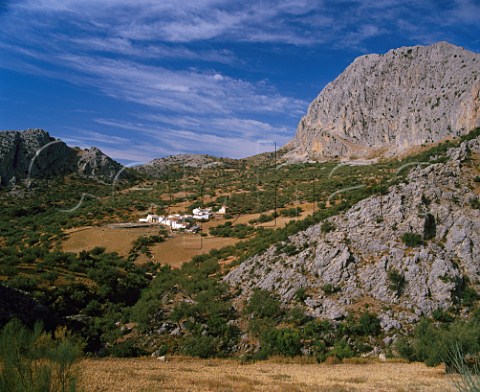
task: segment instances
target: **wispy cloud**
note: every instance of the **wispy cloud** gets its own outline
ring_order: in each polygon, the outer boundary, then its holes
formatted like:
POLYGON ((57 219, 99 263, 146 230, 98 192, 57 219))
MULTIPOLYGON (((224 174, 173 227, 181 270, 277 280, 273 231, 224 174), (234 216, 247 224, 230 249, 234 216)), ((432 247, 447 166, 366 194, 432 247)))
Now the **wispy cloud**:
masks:
MULTIPOLYGON (((422 44, 444 39, 455 42, 461 31, 475 29, 480 6, 476 0, 457 0, 440 5, 437 0, 260 0, 256 1, 212 0, 179 1, 175 0, 20 0, 0 9, 0 68, 62 81, 110 98, 122 105, 116 116, 100 107, 88 126, 77 130, 74 139, 80 143, 99 143, 116 156, 125 150, 124 156, 135 157, 149 145, 146 140, 153 141, 152 151, 157 154, 198 150, 198 139, 204 140, 213 154, 238 156, 258 151, 257 141, 266 135, 282 143, 293 135, 295 125, 306 109, 311 96, 301 90, 307 81, 294 92, 285 90, 269 78, 270 67, 276 66, 264 61, 264 54, 283 59, 290 67, 297 59, 300 64, 304 57, 318 59, 312 53, 333 50, 347 51, 351 57, 373 48, 371 43, 389 39, 402 44, 422 44), (122 135, 119 140, 110 136, 120 129, 140 136, 141 140, 122 135)), ((271 70, 281 74, 285 70, 271 70)))
POLYGON ((193 129, 171 128, 160 123, 148 122, 125 122, 112 119, 96 119, 98 123, 114 129, 124 129, 132 132, 132 136, 127 142, 113 139, 105 142, 109 136, 95 133, 88 137, 78 136, 65 139, 68 143, 86 147, 86 142, 96 141, 103 151, 116 159, 135 161, 149 161, 160 156, 184 153, 198 153, 198 146, 202 145, 202 152, 218 156, 225 156, 237 158, 249 156, 267 151, 271 151, 275 143, 280 146, 289 140, 290 135, 285 134, 283 129, 277 129, 267 124, 245 120, 242 129, 237 120, 221 119, 214 120, 214 128, 226 130, 229 125, 235 128, 235 132, 208 133, 201 130, 204 126, 201 121, 193 129))

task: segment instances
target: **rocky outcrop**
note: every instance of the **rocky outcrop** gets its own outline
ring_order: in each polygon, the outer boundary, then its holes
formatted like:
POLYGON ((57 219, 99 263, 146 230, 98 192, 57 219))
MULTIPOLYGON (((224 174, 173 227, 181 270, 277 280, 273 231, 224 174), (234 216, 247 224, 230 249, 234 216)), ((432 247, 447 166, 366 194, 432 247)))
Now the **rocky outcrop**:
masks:
POLYGON ((81 175, 93 178, 107 180, 113 180, 123 167, 123 166, 104 154, 102 151, 95 147, 91 147, 90 149, 82 150, 78 155, 77 168, 77 172, 81 175))
POLYGON ((404 47, 392 50, 383 55, 371 54, 359 57, 339 76, 332 82, 328 84, 311 104, 306 115, 300 120, 295 138, 285 147, 290 150, 286 156, 292 160, 322 160, 336 158, 352 159, 394 155, 406 152, 413 147, 466 133, 480 125, 480 55, 444 42, 440 42, 430 46, 404 47))
POLYGON ((63 175, 71 173, 75 171, 76 153, 64 143, 50 136, 46 131, 38 129, 31 129, 23 132, 17 131, 4 131, 0 132, 0 185, 4 185, 13 180, 39 177, 46 178, 58 175, 63 175))
POLYGON ((50 136, 48 132, 40 129, 31 129, 24 131, 0 131, 0 185, 7 185, 21 179, 46 178, 74 173, 103 180, 112 180, 122 166, 105 155, 101 151, 94 147, 88 150, 76 150, 69 147, 63 142, 50 136))
POLYGON ((399 329, 438 309, 446 309, 459 304, 463 289, 468 285, 478 290, 480 285, 480 209, 478 179, 478 163, 480 159, 480 137, 448 151, 448 162, 415 166, 404 183, 390 187, 385 195, 371 197, 360 202, 343 214, 329 219, 331 231, 322 232, 322 224, 315 225, 289 238, 288 249, 296 248, 297 252, 283 253, 286 244, 274 245, 264 253, 250 258, 226 276, 226 281, 241 290, 243 296, 249 296, 253 288, 258 287, 275 292, 286 302, 293 299, 298 289, 304 288, 309 296, 304 302, 311 316, 332 319, 341 319, 348 313, 368 303, 378 312, 385 330, 399 329))

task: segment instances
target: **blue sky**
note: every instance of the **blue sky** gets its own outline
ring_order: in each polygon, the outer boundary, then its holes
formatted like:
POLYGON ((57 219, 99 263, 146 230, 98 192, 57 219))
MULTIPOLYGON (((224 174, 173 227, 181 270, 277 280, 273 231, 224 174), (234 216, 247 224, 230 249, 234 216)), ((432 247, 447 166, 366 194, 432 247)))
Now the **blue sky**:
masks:
POLYGON ((296 125, 314 97, 356 57, 366 53, 382 53, 399 46, 424 45, 443 40, 480 52, 480 0, 349 0, 268 0, 246 1, 206 0, 28 0, 0 1, 0 129, 43 128, 73 146, 88 147, 94 145, 121 162, 144 162, 157 157, 180 153, 207 153, 219 156, 244 157, 284 144, 294 136, 296 125))

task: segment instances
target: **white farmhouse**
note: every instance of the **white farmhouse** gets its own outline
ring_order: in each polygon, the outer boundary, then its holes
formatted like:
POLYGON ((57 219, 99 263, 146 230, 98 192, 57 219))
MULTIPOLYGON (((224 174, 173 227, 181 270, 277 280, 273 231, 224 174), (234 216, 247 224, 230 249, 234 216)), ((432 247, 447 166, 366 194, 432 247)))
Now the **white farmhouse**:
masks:
POLYGON ((152 223, 160 223, 161 221, 164 217, 153 214, 148 214, 146 218, 141 218, 140 217, 139 222, 152 223))
POLYGON ((196 208, 192 210, 193 214, 193 219, 200 220, 209 220, 212 214, 211 209, 212 208, 201 209, 203 208, 196 208))
POLYGON ((187 229, 190 225, 190 224, 185 218, 185 217, 178 214, 174 214, 164 218, 160 223, 166 225, 170 227, 174 230, 187 229))

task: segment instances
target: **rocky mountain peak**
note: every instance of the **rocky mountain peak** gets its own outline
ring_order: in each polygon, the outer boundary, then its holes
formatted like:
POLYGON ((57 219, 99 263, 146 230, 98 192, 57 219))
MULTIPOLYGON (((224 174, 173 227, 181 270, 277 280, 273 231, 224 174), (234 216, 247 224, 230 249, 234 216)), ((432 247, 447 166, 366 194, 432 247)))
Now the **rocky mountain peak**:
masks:
POLYGON ((48 178, 54 176, 76 173, 83 176, 94 177, 103 180, 111 180, 122 166, 104 154, 96 147, 79 152, 67 146, 63 141, 53 138, 47 131, 40 129, 30 129, 23 131, 0 131, 0 185, 12 184, 21 179, 36 178, 48 178))
POLYGON ((79 153, 79 158, 77 163, 78 169, 78 173, 85 176, 103 179, 112 180, 121 169, 123 166, 104 154, 101 150, 96 147, 91 147, 91 148, 84 150, 79 153))
POLYGON ((436 142, 446 138, 464 134, 480 125, 480 55, 445 42, 439 42, 430 46, 403 47, 391 50, 382 55, 370 54, 359 57, 333 81, 327 85, 310 105, 307 114, 300 120, 295 137, 287 146, 290 150, 286 157, 293 160, 323 160, 335 158, 353 159, 395 155, 406 153, 413 147, 436 142))

